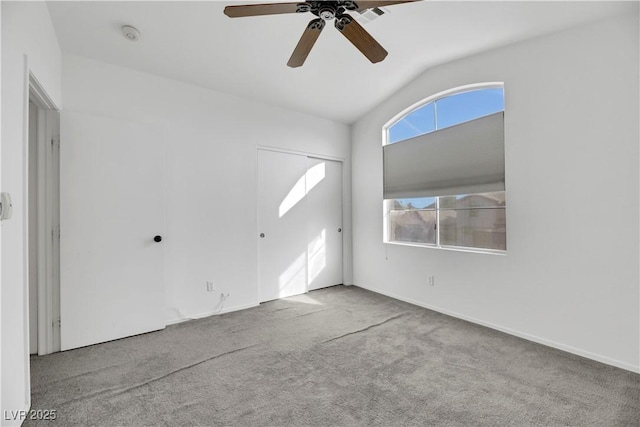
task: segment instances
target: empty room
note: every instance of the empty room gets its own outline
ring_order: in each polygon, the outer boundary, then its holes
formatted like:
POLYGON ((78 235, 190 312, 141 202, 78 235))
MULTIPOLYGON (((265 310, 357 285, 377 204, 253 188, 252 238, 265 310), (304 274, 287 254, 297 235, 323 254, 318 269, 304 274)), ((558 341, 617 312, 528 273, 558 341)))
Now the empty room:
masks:
POLYGON ((638 1, 172 1, 1 1, 0 256, 0 426, 370 426, 638 426, 640 422, 640 9, 638 1))

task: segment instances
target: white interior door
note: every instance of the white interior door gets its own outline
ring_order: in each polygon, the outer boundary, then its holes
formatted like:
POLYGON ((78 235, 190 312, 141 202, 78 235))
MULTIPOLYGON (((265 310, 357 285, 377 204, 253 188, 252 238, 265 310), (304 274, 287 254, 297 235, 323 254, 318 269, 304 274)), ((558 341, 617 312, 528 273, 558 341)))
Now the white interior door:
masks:
POLYGON ((307 169, 307 157, 265 150, 258 150, 258 267, 259 295, 261 302, 299 294, 306 292, 307 276, 307 241, 306 236, 307 208, 305 176, 307 169))
POLYGON ((307 230, 308 252, 308 291, 343 283, 342 222, 342 163, 323 159, 309 158, 307 175, 307 199, 308 209, 307 230))
POLYGON ((164 289, 163 280, 163 243, 154 241, 154 236, 162 235, 164 223, 163 188, 165 158, 162 134, 152 126, 84 114, 64 112, 61 117, 60 175, 61 263, 61 350, 88 345, 160 329, 165 326, 162 317, 164 289))

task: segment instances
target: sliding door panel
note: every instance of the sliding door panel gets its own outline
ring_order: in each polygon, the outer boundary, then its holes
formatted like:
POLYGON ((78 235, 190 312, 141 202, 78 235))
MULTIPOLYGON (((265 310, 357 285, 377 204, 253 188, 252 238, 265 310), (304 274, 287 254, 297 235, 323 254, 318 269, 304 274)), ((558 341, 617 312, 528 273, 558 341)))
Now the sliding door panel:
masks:
POLYGON ((308 258, 308 290, 318 289, 343 283, 342 270, 342 162, 313 158, 309 158, 307 175, 307 200, 309 211, 307 226, 308 258))
POLYGON ((305 177, 307 169, 307 158, 303 156, 264 150, 258 150, 258 265, 259 295, 261 302, 299 294, 306 292, 307 271, 306 224, 308 214, 305 177))

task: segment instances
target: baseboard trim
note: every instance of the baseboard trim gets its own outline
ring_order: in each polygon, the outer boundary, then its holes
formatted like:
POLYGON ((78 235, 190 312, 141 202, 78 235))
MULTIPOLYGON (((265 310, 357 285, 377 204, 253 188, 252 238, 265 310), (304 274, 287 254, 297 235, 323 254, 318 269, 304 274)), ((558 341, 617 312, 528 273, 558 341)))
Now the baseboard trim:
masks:
POLYGON ((444 314, 456 318, 460 319, 483 326, 540 344, 593 360, 602 363, 616 367, 636 373, 640 373, 640 365, 634 365, 594 353, 550 340, 485 321, 468 316, 452 311, 404 297, 369 286, 358 284, 353 286, 359 287, 379 294, 444 314))
POLYGON ((259 305, 259 303, 254 303, 246 305, 229 307, 224 309, 220 311, 214 311, 199 313, 191 316, 191 318, 185 318, 179 317, 165 321, 166 326, 180 323, 191 320, 198 319, 215 315, 218 315, 227 313, 246 309, 255 307, 259 305))

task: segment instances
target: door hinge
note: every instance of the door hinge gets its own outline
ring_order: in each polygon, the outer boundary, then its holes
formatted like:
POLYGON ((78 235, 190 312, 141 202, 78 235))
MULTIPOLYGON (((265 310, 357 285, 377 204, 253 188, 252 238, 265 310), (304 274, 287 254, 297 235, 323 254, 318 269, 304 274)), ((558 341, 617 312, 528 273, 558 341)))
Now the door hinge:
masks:
POLYGON ((58 137, 52 137, 51 142, 51 146, 54 147, 59 147, 60 145, 60 138, 58 137))
POLYGON ((55 328, 57 326, 59 329, 61 326, 61 319, 59 318, 56 320, 52 321, 52 328, 55 328))

